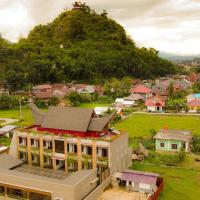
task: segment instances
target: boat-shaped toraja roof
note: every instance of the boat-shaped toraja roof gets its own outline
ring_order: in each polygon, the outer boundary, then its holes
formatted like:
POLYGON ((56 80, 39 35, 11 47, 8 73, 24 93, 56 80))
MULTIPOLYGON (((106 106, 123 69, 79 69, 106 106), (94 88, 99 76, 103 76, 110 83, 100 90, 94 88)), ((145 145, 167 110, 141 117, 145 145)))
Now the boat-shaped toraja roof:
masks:
POLYGON ((32 111, 34 119, 34 125, 38 125, 42 127, 42 128, 53 129, 65 130, 82 132, 93 131, 100 132, 104 131, 107 126, 111 120, 114 114, 109 115, 102 118, 97 118, 94 113, 94 109, 83 108, 67 107, 57 107, 53 106, 49 108, 48 112, 43 112, 38 109, 34 104, 30 104, 32 111))

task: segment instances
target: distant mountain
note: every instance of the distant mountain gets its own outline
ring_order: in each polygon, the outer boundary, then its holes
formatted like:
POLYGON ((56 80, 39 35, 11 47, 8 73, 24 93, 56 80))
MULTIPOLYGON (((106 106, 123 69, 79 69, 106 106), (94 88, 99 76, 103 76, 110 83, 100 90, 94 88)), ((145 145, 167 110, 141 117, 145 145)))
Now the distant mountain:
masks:
POLYGON ((167 59, 173 62, 177 62, 184 61, 188 60, 186 61, 191 61, 198 56, 194 55, 184 55, 184 56, 171 53, 161 52, 159 52, 159 56, 163 58, 167 59))

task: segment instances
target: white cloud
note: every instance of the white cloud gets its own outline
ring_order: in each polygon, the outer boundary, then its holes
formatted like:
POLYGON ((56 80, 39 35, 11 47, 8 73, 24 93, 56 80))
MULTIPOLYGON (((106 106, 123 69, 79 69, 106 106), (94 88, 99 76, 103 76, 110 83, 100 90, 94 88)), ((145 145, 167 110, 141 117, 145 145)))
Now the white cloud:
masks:
MULTIPOLYGON (((182 54, 200 54, 200 47, 196 44, 200 44, 200 36, 199 38, 200 30, 197 28, 200 27, 200 0, 126 0, 122 1, 116 0, 85 0, 89 6, 99 12, 105 9, 109 12, 109 16, 115 19, 125 27, 127 31, 131 35, 138 45, 157 48, 158 50, 182 54)), ((21 34, 25 36, 37 24, 50 22, 65 8, 70 8, 74 0, 0 0, 0 31, 4 37, 14 41, 18 39, 21 34)))

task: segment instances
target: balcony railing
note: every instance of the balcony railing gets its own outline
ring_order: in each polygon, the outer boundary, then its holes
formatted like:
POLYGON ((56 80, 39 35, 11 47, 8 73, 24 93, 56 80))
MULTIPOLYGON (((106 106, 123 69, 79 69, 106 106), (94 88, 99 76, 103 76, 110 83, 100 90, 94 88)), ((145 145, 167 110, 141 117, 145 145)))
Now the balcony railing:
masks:
POLYGON ((52 149, 44 148, 44 153, 50 155, 52 154, 53 150, 52 149))
POLYGON ((100 165, 101 164, 108 165, 108 157, 98 156, 97 161, 100 165))
POLYGON ((19 144, 19 149, 22 151, 27 151, 27 146, 23 144, 19 144))
POLYGON ((31 152, 34 153, 38 154, 40 150, 39 147, 33 146, 31 146, 31 152))
POLYGON ((87 154, 83 153, 82 154, 82 158, 88 160, 89 162, 92 158, 92 155, 87 154))

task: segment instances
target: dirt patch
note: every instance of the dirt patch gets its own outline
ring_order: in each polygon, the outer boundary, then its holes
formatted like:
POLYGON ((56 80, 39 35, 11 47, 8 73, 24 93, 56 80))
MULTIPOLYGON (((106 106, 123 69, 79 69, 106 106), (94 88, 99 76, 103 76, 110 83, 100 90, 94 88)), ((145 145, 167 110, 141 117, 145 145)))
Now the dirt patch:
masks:
POLYGON ((117 189, 111 188, 113 189, 109 189, 104 192, 98 200, 147 200, 147 195, 142 193, 136 192, 129 192, 124 189, 117 189))

